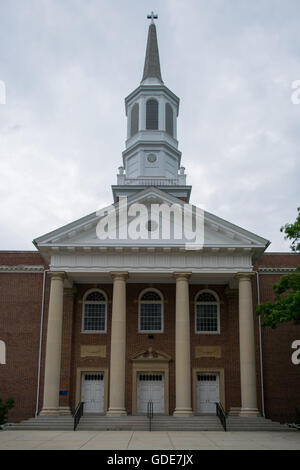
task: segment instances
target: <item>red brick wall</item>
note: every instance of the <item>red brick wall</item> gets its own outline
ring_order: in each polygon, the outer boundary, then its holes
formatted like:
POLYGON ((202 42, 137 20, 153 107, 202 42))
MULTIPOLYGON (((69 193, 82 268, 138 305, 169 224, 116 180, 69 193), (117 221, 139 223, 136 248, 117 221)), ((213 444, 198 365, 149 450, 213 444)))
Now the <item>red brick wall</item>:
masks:
POLYGON ((42 257, 39 252, 29 251, 0 251, 0 265, 7 266, 15 266, 28 265, 35 266, 37 265, 42 266, 46 266, 45 260, 42 257))
MULTIPOLYGON (((295 407, 300 408, 300 365, 296 365, 292 364, 291 359, 292 352, 291 345, 294 340, 300 340, 300 325, 297 326, 290 322, 281 325, 274 329, 267 327, 262 328, 262 347, 264 378, 264 386, 265 406, 266 416, 274 420, 284 422, 288 421, 292 422, 295 418, 295 407)), ((273 284, 280 279, 280 275, 268 274, 260 274, 260 285, 261 303, 268 301, 273 300, 273 284)))
MULTIPOLYGON (((10 421, 25 419, 34 415, 36 404, 38 360, 42 297, 43 273, 27 273, 2 272, 0 276, 0 339, 6 343, 6 364, 0 366, 0 398, 5 400, 9 397, 15 398, 15 407, 10 411, 8 416, 10 421)), ((48 267, 39 252, 5 251, 0 253, 0 266, 41 266, 48 267)))
POLYGON ((300 254, 294 253, 275 253, 269 252, 271 253, 265 253, 261 256, 256 265, 255 268, 262 267, 295 267, 300 266, 300 254))
MULTIPOLYGON (((0 396, 3 400, 12 395, 16 402, 15 408, 9 413, 9 420, 21 420, 34 415, 36 403, 37 374, 42 293, 42 273, 0 273, 0 339, 5 341, 7 348, 7 365, 0 365, 0 396)), ((225 387, 226 409, 240 406, 239 337, 238 332, 238 297, 232 292, 228 292, 224 286, 202 286, 190 285, 191 341, 191 355, 192 367, 208 367, 225 368, 225 387), (194 297, 199 290, 208 287, 216 291, 221 299, 221 335, 194 334, 194 297), (222 358, 195 358, 195 346, 200 345, 219 345, 222 349, 222 358)), ((86 285, 81 284, 76 286, 74 302, 70 291, 65 291, 64 302, 62 353, 61 388, 69 391, 68 395, 60 397, 60 405, 75 407, 75 394, 76 372, 78 367, 96 367, 109 369, 111 327, 112 285, 86 285), (85 292, 92 287, 101 287, 109 298, 107 334, 91 334, 81 333, 82 309, 82 299, 85 292), (80 346, 84 344, 106 344, 106 358, 80 357, 80 346)), ((267 417, 282 421, 293 421, 295 405, 300 407, 299 399, 300 381, 299 367, 291 363, 291 343, 296 339, 300 339, 300 327, 289 323, 281 326, 274 331, 267 327, 262 330, 264 376, 265 408, 267 417)), ((132 412, 132 365, 130 358, 135 354, 149 347, 162 351, 170 355, 172 359, 169 366, 169 377, 170 395, 169 412, 173 413, 175 405, 175 284, 156 284, 152 286, 160 289, 164 297, 164 332, 154 334, 154 339, 149 339, 147 334, 138 333, 138 298, 141 291, 151 285, 127 283, 127 317, 126 406, 128 413, 132 412)), ((0 265, 40 265, 45 264, 39 253, 29 252, 0 252, 0 265)), ((259 266, 268 267, 284 267, 300 265, 300 255, 288 254, 264 254, 255 268, 259 266)), ((261 303, 272 299, 273 294, 272 286, 281 276, 272 274, 260 274, 260 285, 261 303)), ((49 295, 49 280, 47 280, 46 287, 42 358, 41 382, 39 403, 42 407, 44 366, 49 295)), ((254 314, 257 369, 258 403, 261 408, 258 320, 254 314)), ((253 291, 254 309, 256 304, 256 279, 253 279, 253 291)))
POLYGON ((0 274, 0 339, 6 343, 6 365, 0 365, 0 397, 4 400, 9 397, 15 398, 15 406, 8 416, 10 420, 27 418, 34 415, 36 402, 37 378, 41 308, 43 274, 0 274))
MULTIPOLYGON (((272 419, 282 422, 293 422, 295 418, 295 407, 300 408, 300 365, 296 365, 292 364, 291 359, 292 352, 291 345, 294 340, 300 340, 300 325, 296 326, 292 321, 281 325, 274 329, 268 327, 262 328, 262 345, 264 385, 265 407, 266 416, 272 419)), ((290 253, 265 253, 260 259, 255 268, 269 267, 274 269, 282 267, 295 267, 300 266, 300 254, 290 253)), ((274 300, 274 292, 272 287, 275 282, 279 282, 281 274, 259 273, 260 287, 260 303, 274 300)))

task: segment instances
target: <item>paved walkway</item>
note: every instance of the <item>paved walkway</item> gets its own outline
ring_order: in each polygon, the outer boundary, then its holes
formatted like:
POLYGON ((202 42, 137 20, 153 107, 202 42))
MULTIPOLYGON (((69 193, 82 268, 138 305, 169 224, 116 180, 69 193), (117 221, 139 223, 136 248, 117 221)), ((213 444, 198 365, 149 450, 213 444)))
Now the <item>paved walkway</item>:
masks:
POLYGON ((212 431, 206 432, 185 432, 181 431, 159 432, 134 431, 25 431, 0 431, 0 450, 102 450, 182 450, 186 449, 195 450, 249 450, 300 450, 300 431, 288 432, 217 432, 212 431))

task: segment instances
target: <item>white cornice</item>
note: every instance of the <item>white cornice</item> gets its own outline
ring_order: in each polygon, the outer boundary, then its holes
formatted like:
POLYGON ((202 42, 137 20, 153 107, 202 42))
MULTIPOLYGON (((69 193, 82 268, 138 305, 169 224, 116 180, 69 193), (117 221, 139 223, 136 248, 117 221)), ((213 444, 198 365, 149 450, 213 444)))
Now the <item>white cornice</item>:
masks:
POLYGON ((28 265, 18 265, 14 266, 10 265, 0 265, 0 272, 11 273, 36 273, 34 272, 40 273, 44 271, 46 267, 39 265, 32 265, 34 266, 28 265))
POLYGON ((294 267, 281 267, 276 266, 272 267, 259 267, 258 270, 259 273, 268 274, 282 274, 296 271, 296 268, 294 267))

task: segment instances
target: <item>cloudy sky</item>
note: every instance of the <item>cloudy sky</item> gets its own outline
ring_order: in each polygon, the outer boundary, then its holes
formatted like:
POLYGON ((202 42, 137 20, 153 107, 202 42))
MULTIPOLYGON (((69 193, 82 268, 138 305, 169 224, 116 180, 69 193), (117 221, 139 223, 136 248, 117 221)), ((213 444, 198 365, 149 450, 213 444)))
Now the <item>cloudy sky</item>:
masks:
POLYGON ((281 225, 295 220, 300 202, 300 106, 292 103, 292 83, 300 78, 300 4, 299 0, 9 0, 0 0, 0 79, 6 88, 5 104, 0 104, 0 250, 32 250, 32 239, 92 212, 112 202, 111 184, 116 184, 116 175, 125 146, 126 130, 124 98, 139 85, 142 77, 148 26, 147 14, 152 10, 159 15, 157 28, 163 82, 181 99, 178 126, 179 146, 188 177, 187 182, 193 186, 191 201, 210 212, 272 241, 269 251, 289 251, 289 245, 279 230, 281 225))

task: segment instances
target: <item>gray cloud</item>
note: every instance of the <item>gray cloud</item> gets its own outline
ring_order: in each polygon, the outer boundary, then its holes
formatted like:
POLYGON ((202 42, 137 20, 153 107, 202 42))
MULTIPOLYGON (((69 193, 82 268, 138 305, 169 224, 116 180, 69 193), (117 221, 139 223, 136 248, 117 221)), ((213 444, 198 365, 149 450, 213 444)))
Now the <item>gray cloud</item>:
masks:
POLYGON ((110 185, 115 184, 117 171, 125 145, 126 125, 123 98, 139 85, 142 74, 148 24, 145 17, 151 8, 159 13, 158 34, 163 80, 181 99, 178 127, 179 145, 188 176, 188 184, 193 184, 192 201, 219 216, 271 240, 270 251, 288 250, 289 246, 279 231, 280 226, 295 219, 299 198, 300 105, 291 104, 292 82, 300 78, 299 1, 293 0, 284 2, 273 0, 248 1, 226 0, 198 1, 168 0, 164 2, 140 0, 107 2, 98 0, 15 0, 1 4, 0 42, 1 46, 0 79, 5 81, 7 94, 6 105, 0 105, 0 173, 1 249, 32 249, 31 239, 111 203, 112 198, 110 185))

